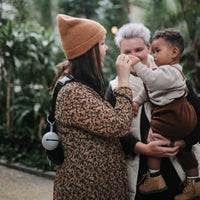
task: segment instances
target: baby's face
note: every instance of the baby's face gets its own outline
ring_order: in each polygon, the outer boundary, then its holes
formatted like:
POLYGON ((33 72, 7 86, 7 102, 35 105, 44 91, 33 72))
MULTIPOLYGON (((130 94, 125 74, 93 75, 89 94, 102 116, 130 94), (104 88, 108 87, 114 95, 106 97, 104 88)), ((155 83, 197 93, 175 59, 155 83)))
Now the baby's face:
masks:
POLYGON ((161 38, 153 40, 152 44, 152 48, 154 59, 154 61, 157 66, 166 65, 170 65, 172 62, 172 57, 173 49, 171 45, 163 38, 161 38))

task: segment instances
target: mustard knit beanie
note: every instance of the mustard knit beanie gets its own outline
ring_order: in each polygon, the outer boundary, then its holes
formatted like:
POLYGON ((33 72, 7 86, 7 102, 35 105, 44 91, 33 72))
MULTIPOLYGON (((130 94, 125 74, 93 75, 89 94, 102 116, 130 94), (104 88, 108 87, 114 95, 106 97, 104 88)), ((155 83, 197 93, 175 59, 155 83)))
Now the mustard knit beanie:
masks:
POLYGON ((73 59, 82 55, 88 51, 89 50, 102 39, 106 33, 106 32, 105 28, 95 21, 81 18, 77 18, 61 14, 60 13, 57 17, 58 25, 62 46, 67 59, 73 59))

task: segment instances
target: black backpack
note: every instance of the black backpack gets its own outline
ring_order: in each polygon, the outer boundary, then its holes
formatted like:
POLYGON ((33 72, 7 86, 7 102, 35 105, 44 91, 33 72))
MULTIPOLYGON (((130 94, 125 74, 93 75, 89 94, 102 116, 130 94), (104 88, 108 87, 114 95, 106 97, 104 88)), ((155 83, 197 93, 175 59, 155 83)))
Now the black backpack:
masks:
POLYGON ((49 116, 47 117, 46 126, 44 134, 42 138, 42 144, 44 148, 49 161, 57 165, 63 164, 62 163, 64 159, 64 154, 63 149, 58 137, 56 128, 55 123, 55 107, 57 96, 59 91, 65 84, 74 80, 75 80, 73 76, 71 75, 67 75, 69 76, 66 76, 60 80, 58 82, 56 86, 54 91, 53 96, 51 103, 51 110, 49 116))

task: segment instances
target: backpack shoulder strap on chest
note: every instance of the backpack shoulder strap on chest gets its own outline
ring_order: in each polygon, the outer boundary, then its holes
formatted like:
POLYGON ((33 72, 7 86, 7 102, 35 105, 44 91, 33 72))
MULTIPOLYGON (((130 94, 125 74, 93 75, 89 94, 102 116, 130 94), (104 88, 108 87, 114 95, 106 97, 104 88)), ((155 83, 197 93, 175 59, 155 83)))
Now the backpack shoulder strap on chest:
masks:
POLYGON ((51 111, 49 116, 48 119, 51 123, 53 123, 55 119, 55 109, 56 101, 58 93, 63 86, 67 83, 72 81, 76 79, 71 75, 68 75, 64 77, 60 80, 58 82, 54 90, 52 99, 51 104, 51 111))

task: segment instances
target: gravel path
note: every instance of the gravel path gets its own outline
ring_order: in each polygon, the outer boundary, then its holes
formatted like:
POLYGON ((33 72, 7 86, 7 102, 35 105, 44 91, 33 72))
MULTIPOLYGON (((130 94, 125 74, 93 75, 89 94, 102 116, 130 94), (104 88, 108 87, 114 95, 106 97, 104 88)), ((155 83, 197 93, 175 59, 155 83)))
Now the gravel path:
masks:
POLYGON ((38 176, 17 170, 9 168, 5 166, 0 165, 0 200, 52 200, 53 192, 53 180, 43 177, 38 176))

